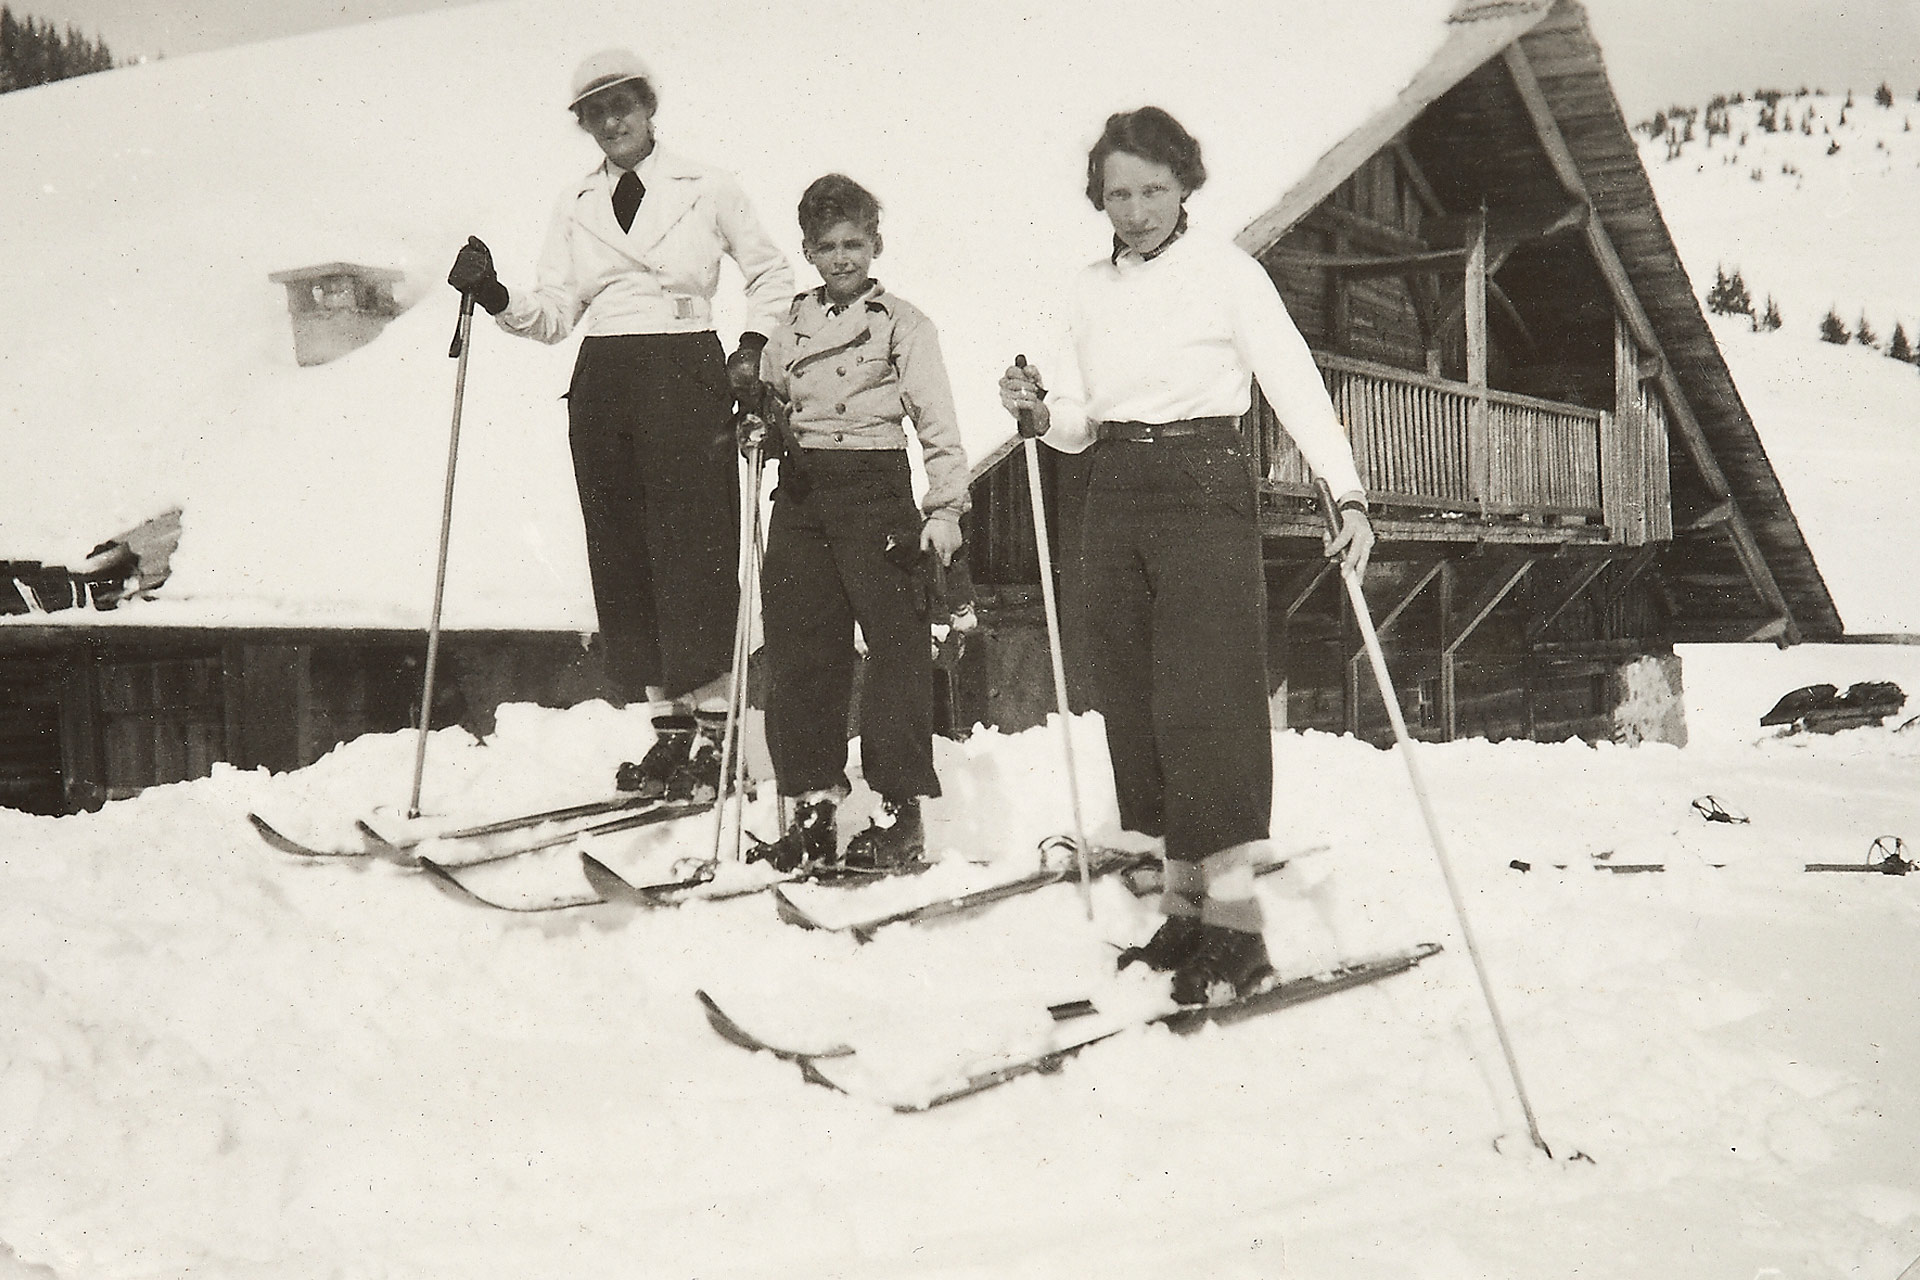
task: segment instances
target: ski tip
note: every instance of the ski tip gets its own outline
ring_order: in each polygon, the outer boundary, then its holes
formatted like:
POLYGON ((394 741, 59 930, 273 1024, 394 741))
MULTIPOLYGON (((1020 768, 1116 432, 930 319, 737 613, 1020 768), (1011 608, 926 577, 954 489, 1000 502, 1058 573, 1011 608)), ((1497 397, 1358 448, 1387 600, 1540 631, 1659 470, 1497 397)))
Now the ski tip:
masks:
POLYGON ((258 836, 271 847, 278 851, 294 856, 309 858, 335 858, 364 856, 364 850, 337 851, 317 849, 288 837, 256 812, 249 812, 246 817, 258 836))
POLYGON ((610 900, 627 897, 635 888, 614 870, 583 849, 579 854, 582 871, 590 886, 602 897, 610 900))
POLYGON ((403 866, 411 867, 417 862, 417 855, 390 840, 364 820, 357 820, 355 826, 364 841, 369 854, 403 866))
POLYGON ((724 1039, 740 1047, 759 1052, 767 1048, 730 1017, 704 989, 696 989, 694 994, 702 1007, 704 1016, 712 1029, 724 1039))
POLYGON ((424 855, 417 855, 414 860, 414 865, 436 879, 451 884, 465 892, 465 887, 461 884, 448 867, 424 855))
POLYGON ((822 926, 792 899, 779 884, 775 884, 770 891, 779 917, 784 923, 807 930, 819 930, 822 926))

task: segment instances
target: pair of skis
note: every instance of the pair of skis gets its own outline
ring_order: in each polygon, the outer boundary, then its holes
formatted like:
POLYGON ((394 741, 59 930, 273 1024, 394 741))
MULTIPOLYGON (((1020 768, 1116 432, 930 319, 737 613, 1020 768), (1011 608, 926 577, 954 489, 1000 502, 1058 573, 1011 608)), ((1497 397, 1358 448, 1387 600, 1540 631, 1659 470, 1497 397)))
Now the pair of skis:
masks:
POLYGON ((721 1037, 736 1046, 797 1064, 805 1081, 854 1097, 878 1103, 905 1114, 926 1112, 980 1094, 1029 1075, 1051 1073, 1087 1049, 1139 1029, 1162 1025, 1183 1036, 1214 1024, 1230 1025, 1359 987, 1408 971, 1442 950, 1438 943, 1423 943, 1410 948, 1357 959, 1323 971, 1279 981, 1247 996, 1209 1005, 1164 1007, 1131 1016, 1103 1017, 1091 1001, 1075 1001, 1049 1008, 1059 1032, 1042 1048, 1007 1059, 990 1062, 919 1089, 894 1086, 864 1068, 854 1047, 839 1043, 809 1050, 777 1045, 749 1031, 704 990, 695 991, 709 1026, 721 1037))

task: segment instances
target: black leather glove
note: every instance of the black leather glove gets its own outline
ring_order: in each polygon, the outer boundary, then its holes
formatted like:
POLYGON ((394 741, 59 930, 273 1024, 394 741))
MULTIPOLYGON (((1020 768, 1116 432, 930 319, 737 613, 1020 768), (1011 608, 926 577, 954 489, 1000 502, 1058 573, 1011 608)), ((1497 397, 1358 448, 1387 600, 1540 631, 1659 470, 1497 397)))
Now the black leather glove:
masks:
POLYGON ((737 400, 760 384, 761 354, 767 342, 766 335, 752 331, 741 333, 739 344, 726 362, 729 385, 737 400))
POLYGON ((476 237, 471 237, 459 251, 447 278, 448 284, 463 294, 468 294, 491 315, 498 315, 508 306, 508 292, 498 280, 488 246, 476 237))

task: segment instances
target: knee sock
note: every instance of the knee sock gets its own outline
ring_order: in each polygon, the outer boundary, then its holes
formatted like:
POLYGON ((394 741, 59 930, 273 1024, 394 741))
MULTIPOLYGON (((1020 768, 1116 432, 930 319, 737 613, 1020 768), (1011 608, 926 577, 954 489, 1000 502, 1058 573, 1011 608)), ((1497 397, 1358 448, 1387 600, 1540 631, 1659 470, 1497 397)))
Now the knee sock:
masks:
POLYGON ((1163 914, 1169 917, 1182 916, 1198 918, 1202 915, 1202 903, 1206 893, 1206 881, 1201 863, 1167 858, 1164 863, 1161 905, 1163 914))
POLYGON ((1260 842, 1250 842, 1222 849, 1202 860, 1198 866, 1204 878, 1204 893, 1200 913, 1203 923, 1246 933, 1261 933, 1264 925, 1264 914, 1254 891, 1255 887, 1251 855, 1260 842))

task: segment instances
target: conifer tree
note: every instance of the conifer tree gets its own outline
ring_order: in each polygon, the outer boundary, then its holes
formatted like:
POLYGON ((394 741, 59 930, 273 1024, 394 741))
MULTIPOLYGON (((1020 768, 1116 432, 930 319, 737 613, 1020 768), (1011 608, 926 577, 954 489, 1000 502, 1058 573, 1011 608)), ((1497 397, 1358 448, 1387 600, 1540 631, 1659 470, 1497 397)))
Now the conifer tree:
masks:
POLYGON ((51 23, 44 23, 30 16, 17 18, 8 6, 0 5, 0 92, 7 92, 113 68, 113 57, 104 42, 88 38, 70 24, 63 33, 51 23))
POLYGON ((1888 85, 1883 80, 1875 92, 1875 100, 1882 108, 1890 108, 1893 103, 1893 94, 1888 85))
POLYGON ((1845 345, 1851 340, 1852 334, 1833 308, 1832 307, 1820 323, 1820 335, 1823 341, 1838 345, 1845 345))
POLYGON ((1891 358, 1904 362, 1912 362, 1914 355, 1909 339, 1905 332, 1903 324, 1897 322, 1885 353, 1891 358))
POLYGON ((1878 336, 1871 328, 1863 311, 1854 334, 1854 341, 1861 345, 1877 349, 1879 344, 1878 336))
POLYGON ((1754 318, 1753 325, 1754 332, 1771 332, 1779 330, 1784 323, 1775 299, 1769 295, 1763 312, 1754 318))
POLYGON ((1737 267, 1730 277, 1724 267, 1716 267, 1716 284, 1707 292, 1706 301, 1709 310, 1719 315, 1753 315, 1753 306, 1751 296, 1737 267))

